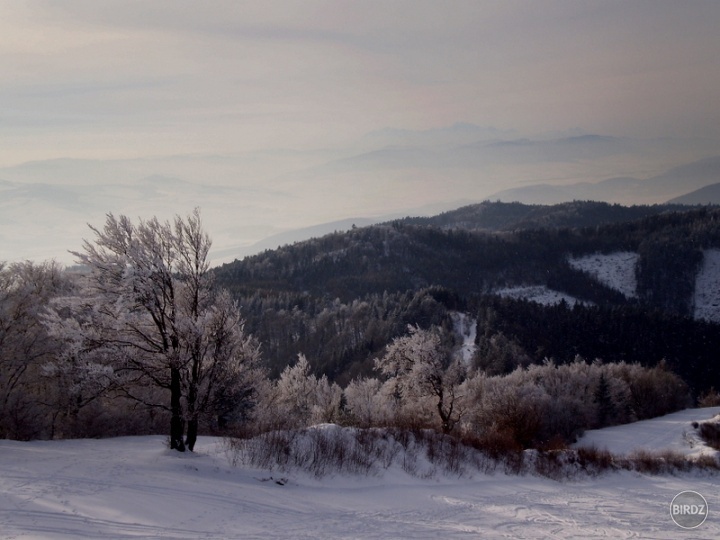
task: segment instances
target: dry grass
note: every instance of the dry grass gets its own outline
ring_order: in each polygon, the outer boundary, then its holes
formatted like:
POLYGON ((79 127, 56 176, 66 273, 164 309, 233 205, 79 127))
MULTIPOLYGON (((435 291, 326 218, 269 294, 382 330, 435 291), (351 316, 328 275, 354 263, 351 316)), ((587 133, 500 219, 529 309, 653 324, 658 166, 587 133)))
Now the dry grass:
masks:
POLYGON ((227 455, 233 464, 286 473, 299 470, 320 478, 339 474, 371 476, 380 474, 394 465, 412 476, 425 478, 443 475, 462 477, 499 472, 511 474, 538 474, 558 481, 571 478, 593 476, 623 470, 633 471, 645 474, 674 474, 697 470, 718 472, 720 464, 714 455, 692 460, 681 454, 669 451, 656 452, 638 451, 626 456, 616 456, 607 451, 592 447, 569 449, 555 442, 547 450, 520 450, 513 439, 504 437, 458 438, 426 429, 374 428, 348 428, 332 425, 295 430, 275 430, 252 436, 228 438, 226 444, 227 455))

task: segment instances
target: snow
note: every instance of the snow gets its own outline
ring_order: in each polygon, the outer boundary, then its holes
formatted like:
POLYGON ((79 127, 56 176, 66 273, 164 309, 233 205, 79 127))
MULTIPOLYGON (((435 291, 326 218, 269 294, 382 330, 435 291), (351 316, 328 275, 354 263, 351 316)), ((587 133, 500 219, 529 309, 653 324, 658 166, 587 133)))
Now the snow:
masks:
POLYGON ((627 298, 633 298, 637 296, 636 266, 640 256, 636 253, 624 251, 607 254, 596 253, 578 258, 568 258, 569 264, 574 268, 588 273, 594 277, 603 284, 621 293, 627 298))
POLYGON ((495 291, 495 294, 505 297, 515 299, 523 299, 544 305, 553 305, 561 303, 564 300, 568 305, 572 306, 581 301, 571 296, 561 292, 550 289, 546 286, 542 285, 534 286, 522 286, 499 289, 495 291))
POLYGON ((716 249, 704 250, 703 264, 696 278, 694 300, 694 317, 697 319, 704 319, 713 322, 720 322, 720 250, 716 249))
MULTIPOLYGON (((720 506, 717 475, 696 473, 650 476, 634 472, 618 472, 560 482, 533 475, 480 474, 470 479, 442 475, 424 479, 407 475, 399 468, 387 470, 383 475, 358 476, 338 475, 318 479, 298 472, 277 483, 273 473, 229 465, 220 439, 200 438, 196 454, 181 454, 164 449, 165 437, 150 436, 95 440, 21 442, 0 440, 0 536, 6 538, 39 539, 102 538, 114 539, 353 538, 677 538, 682 532, 669 517, 669 504, 680 491, 693 490, 706 496, 710 518, 693 533, 693 537, 720 538, 720 522, 714 513, 720 506)), ((625 427, 638 440, 655 444, 674 444, 686 423, 718 413, 716 409, 689 411, 625 427)), ((619 449, 621 438, 614 427, 586 435, 603 445, 619 449)))
POLYGON ((452 312, 451 317, 453 322, 454 332, 462 339, 462 343, 459 349, 459 353, 462 360, 465 365, 469 366, 471 362, 476 349, 475 341, 477 332, 477 320, 464 313, 458 312, 452 312))
POLYGON ((616 455, 629 455, 635 451, 646 450, 666 449, 694 458, 704 455, 713 455, 716 451, 707 446, 697 434, 697 430, 692 425, 693 421, 700 423, 707 421, 720 414, 720 407, 709 407, 698 409, 687 409, 658 418, 596 430, 587 431, 575 446, 594 446, 600 449, 605 449, 616 455))

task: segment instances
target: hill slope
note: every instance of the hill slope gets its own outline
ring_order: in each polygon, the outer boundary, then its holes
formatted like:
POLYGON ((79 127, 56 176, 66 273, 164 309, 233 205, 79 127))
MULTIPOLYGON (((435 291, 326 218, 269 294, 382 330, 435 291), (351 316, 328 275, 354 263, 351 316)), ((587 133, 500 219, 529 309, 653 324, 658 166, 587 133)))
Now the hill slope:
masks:
POLYGON ((661 417, 628 424, 587 431, 577 442, 574 446, 581 447, 594 446, 598 448, 607 450, 616 455, 628 455, 635 451, 641 450, 650 452, 662 450, 668 450, 692 457, 696 457, 704 455, 714 455, 718 452, 708 446, 697 434, 697 430, 693 428, 692 423, 705 421, 715 417, 720 413, 720 407, 708 407, 710 408, 689 409, 669 414, 661 417))
POLYGON ((510 328, 530 360, 540 362, 552 350, 557 362, 568 362, 578 354, 612 360, 659 362, 664 356, 685 370, 692 383, 714 384, 700 363, 711 357, 710 341, 689 342, 709 334, 707 324, 685 320, 695 313, 697 280, 706 250, 720 248, 720 209, 677 206, 625 207, 603 203, 578 202, 548 207, 486 202, 427 218, 410 218, 333 234, 273 250, 214 269, 218 284, 230 289, 239 300, 249 330, 261 340, 271 373, 277 374, 300 353, 305 353, 316 372, 346 385, 353 377, 372 373, 373 360, 391 340, 407 331, 407 325, 452 327, 450 311, 466 312, 485 329, 477 333, 479 341, 510 328), (521 290, 550 290, 558 300, 567 297, 598 308, 566 313, 549 306, 536 313, 515 299, 494 306, 488 295, 521 290), (623 284, 619 291, 617 279, 569 264, 571 260, 605 260, 613 253, 632 253, 622 266, 623 284), (661 329, 675 341, 636 339, 661 329), (614 326, 613 320, 633 321, 634 336, 614 326), (560 333, 549 324, 571 325, 560 333), (587 319, 582 325, 572 322, 580 314, 587 319), (548 337, 566 335, 561 344, 548 337))
POLYGON ((710 204, 720 204, 720 183, 716 183, 704 187, 681 196, 671 199, 667 204, 705 205, 710 204))
MULTIPOLYGON (((437 538, 498 537, 627 538, 640 536, 661 539, 677 538, 680 531, 671 520, 668 509, 675 494, 688 488, 704 494, 712 513, 720 506, 716 478, 693 475, 651 477, 635 473, 618 473, 559 482, 531 475, 511 476, 500 473, 464 478, 440 475, 426 481, 410 476, 394 466, 381 476, 359 477, 335 476, 320 480, 292 472, 282 486, 270 479, 278 473, 229 467, 218 439, 199 439, 198 454, 180 454, 166 450, 162 436, 113 439, 33 442, 0 441, 0 528, 4 537, 66 540, 79 538, 228 539, 251 538, 437 538)), ((720 521, 709 518, 696 533, 705 538, 720 538, 720 521)), ((654 420, 633 425, 639 439, 645 431, 659 432, 654 420)), ((693 419, 705 414, 698 410, 693 419)))

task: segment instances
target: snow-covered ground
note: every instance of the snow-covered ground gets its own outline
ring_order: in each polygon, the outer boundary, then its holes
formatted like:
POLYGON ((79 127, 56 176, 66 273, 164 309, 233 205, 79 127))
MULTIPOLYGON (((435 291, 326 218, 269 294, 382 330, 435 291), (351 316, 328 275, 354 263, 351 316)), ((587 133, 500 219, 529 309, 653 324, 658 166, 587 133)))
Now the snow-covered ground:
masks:
POLYGON ((691 458, 716 453, 713 449, 708 447, 697 434, 697 430, 691 426, 693 422, 702 423, 720 414, 720 407, 710 407, 698 409, 690 409, 674 413, 658 418, 596 430, 587 431, 575 446, 594 446, 600 449, 605 449, 616 455, 628 455, 635 451, 642 450, 652 451, 658 449, 667 449, 687 456, 691 458))
MULTIPOLYGON (((201 438, 196 454, 179 454, 165 449, 163 436, 90 440, 39 442, 0 441, 0 538, 70 539, 83 538, 125 539, 344 538, 666 538, 720 538, 720 483, 716 475, 693 473, 658 476, 621 472, 559 482, 532 475, 511 476, 500 473, 464 478, 443 476, 424 479, 409 476, 399 468, 390 468, 380 476, 335 476, 318 479, 302 474, 288 474, 288 482, 276 483, 268 472, 230 466, 218 439, 201 438), (698 491, 707 499, 710 518, 690 535, 672 522, 668 508, 674 496, 684 490, 698 491)), ((672 444, 680 432, 666 419, 640 423, 628 428, 638 441, 648 437, 656 444, 672 444), (675 435, 656 438, 667 428, 675 435)), ((620 443, 616 427, 597 433, 599 445, 611 448, 620 443)), ((713 415, 711 410, 680 413, 680 424, 713 415)))
POLYGON ((545 305, 553 305, 561 303, 563 300, 570 306, 574 305, 580 301, 571 296, 561 292, 550 289, 546 286, 542 285, 536 285, 534 286, 522 286, 499 289, 495 291, 496 295, 514 299, 523 299, 545 305))
POLYGON ((458 312, 452 312, 451 316, 453 323, 455 333, 459 336, 462 341, 459 351, 460 356, 466 365, 470 365, 476 349, 475 341, 477 332, 477 320, 464 313, 458 312))
POLYGON ((705 319, 714 322, 720 322, 720 250, 715 249, 705 250, 702 267, 696 278, 694 301, 694 317, 697 319, 705 319))
POLYGON ((637 297, 636 265, 639 258, 639 254, 632 252, 616 252, 611 254, 603 254, 597 253, 577 258, 568 258, 569 262, 572 267, 590 274, 603 284, 622 293, 627 298, 637 297))

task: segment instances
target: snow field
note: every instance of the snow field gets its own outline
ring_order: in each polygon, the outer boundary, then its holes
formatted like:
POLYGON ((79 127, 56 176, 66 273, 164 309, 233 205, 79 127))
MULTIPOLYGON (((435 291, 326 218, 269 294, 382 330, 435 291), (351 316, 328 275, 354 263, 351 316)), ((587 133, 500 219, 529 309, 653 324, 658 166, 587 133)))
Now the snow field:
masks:
POLYGON ((639 254, 631 252, 617 252, 610 254, 603 254, 597 253, 577 258, 569 258, 568 262, 574 268, 588 273, 594 277, 603 284, 621 293, 627 298, 633 298, 637 296, 636 264, 639 259, 639 254))
POLYGON ((536 286, 522 286, 499 289, 494 292, 500 296, 515 299, 523 299, 544 305, 555 305, 560 303, 564 300, 571 307, 580 301, 571 296, 561 292, 550 289, 547 286, 541 285, 536 286))
POLYGON ((696 278, 694 300, 694 317, 697 319, 703 319, 714 322, 720 322, 720 250, 716 249, 709 249, 704 252, 703 264, 696 278))
MULTIPOLYGON (((195 454, 166 451, 164 436, 95 440, 17 442, 0 440, 0 537, 31 539, 107 538, 188 539, 295 538, 585 538, 720 538, 720 499, 718 475, 698 472, 656 476, 624 471, 592 477, 582 476, 560 482, 533 475, 479 474, 471 478, 442 474, 427 479, 409 475, 395 465, 380 475, 337 475, 320 478, 300 472, 286 473, 281 482, 275 472, 230 465, 221 439, 201 438, 195 454), (705 523, 690 533, 679 528, 670 520, 669 505, 675 495, 684 490, 696 490, 707 498, 710 515, 705 523)), ((720 412, 719 408, 689 411, 624 427, 627 434, 615 427, 588 433, 583 440, 614 450, 630 448, 623 438, 630 433, 661 451, 659 445, 676 445, 690 419, 702 421, 720 412)))
POLYGON ((691 459, 706 455, 715 455, 716 451, 705 444, 693 426, 693 422, 720 421, 720 407, 710 407, 698 409, 689 409, 669 414, 658 418, 595 430, 588 430, 574 446, 578 447, 587 446, 594 446, 600 449, 605 449, 616 455, 626 456, 637 451, 654 451, 658 449, 669 450, 683 455, 691 459))

